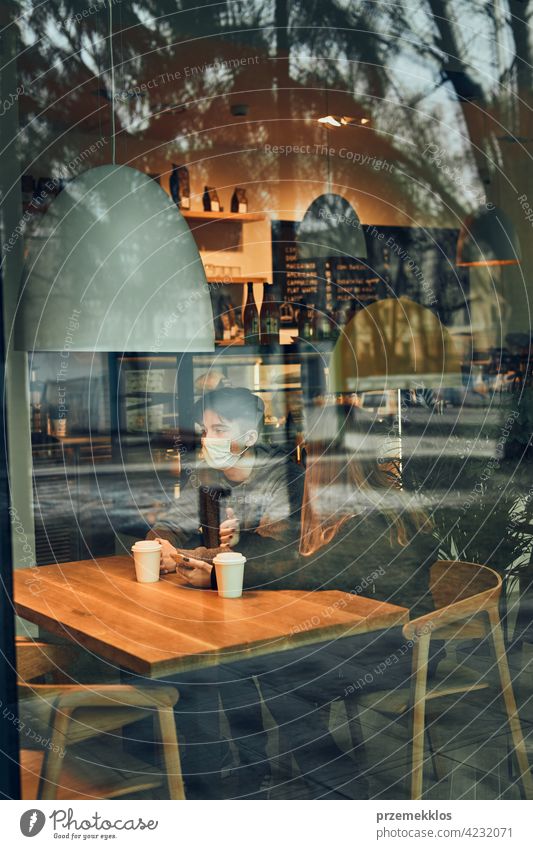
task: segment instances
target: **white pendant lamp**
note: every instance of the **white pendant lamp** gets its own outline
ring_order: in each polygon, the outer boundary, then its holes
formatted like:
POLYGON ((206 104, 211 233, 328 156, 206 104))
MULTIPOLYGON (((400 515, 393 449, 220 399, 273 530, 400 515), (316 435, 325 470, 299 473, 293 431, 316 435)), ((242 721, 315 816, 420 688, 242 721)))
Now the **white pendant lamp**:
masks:
POLYGON ((329 192, 316 198, 309 206, 297 230, 296 239, 299 259, 328 259, 333 257, 367 259, 367 251, 365 239, 360 220, 355 211, 348 201, 340 195, 329 192))
POLYGON ((69 350, 103 352, 202 352, 214 350, 214 327, 210 295, 200 255, 187 223, 176 206, 156 182, 136 169, 115 164, 114 70, 112 38, 112 3, 109 3, 109 37, 111 80, 112 164, 90 169, 69 182, 29 233, 29 243, 15 328, 15 347, 20 350, 56 351, 69 350))
POLYGON ((64 349, 67 334, 70 349, 82 351, 150 352, 214 351, 214 328, 210 296, 203 266, 195 241, 184 218, 165 192, 148 176, 132 168, 116 164, 92 168, 72 180, 54 200, 31 235, 16 324, 15 343, 17 349, 51 351, 64 349))

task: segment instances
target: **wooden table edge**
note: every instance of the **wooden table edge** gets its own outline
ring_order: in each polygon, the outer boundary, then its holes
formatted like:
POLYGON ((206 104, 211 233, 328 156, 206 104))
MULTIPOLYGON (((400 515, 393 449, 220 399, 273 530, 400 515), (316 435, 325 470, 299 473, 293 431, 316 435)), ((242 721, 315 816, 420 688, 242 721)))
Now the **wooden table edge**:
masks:
MULTIPOLYGON (((18 600, 15 585, 14 606, 19 616, 68 641, 78 643, 88 650, 134 674, 154 679, 196 669, 212 667, 225 663, 237 663, 254 657, 284 652, 310 645, 400 626, 409 621, 409 610, 394 604, 368 599, 378 606, 382 605, 387 608, 386 623, 376 628, 366 628, 364 624, 370 616, 354 614, 352 628, 349 621, 330 623, 322 620, 318 627, 308 620, 296 625, 289 633, 253 640, 245 645, 217 648, 153 660, 134 655, 126 648, 117 647, 101 636, 89 634, 77 625, 68 625, 53 617, 52 613, 35 610, 27 600, 18 600)), ((338 590, 315 591, 333 593, 353 604, 355 595, 338 590)), ((276 590, 278 594, 288 593, 293 594, 301 592, 304 600, 312 591, 276 590)), ((75 561, 63 564, 49 564, 53 568, 75 566, 75 561)), ((113 559, 122 558, 121 555, 97 560, 97 564, 113 559)), ((27 570, 17 570, 21 582, 27 570)), ((41 579, 46 585, 46 574, 41 579)), ((325 604, 324 609, 334 606, 325 604)))

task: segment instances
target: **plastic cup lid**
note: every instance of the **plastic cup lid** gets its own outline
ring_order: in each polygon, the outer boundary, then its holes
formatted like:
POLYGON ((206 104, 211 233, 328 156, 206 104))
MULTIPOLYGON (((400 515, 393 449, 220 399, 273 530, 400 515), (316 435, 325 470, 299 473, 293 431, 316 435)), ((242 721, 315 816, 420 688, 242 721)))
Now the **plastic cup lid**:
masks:
POLYGON ((145 540, 143 541, 138 541, 132 546, 132 550, 141 552, 144 551, 149 552, 159 550, 162 548, 161 544, 155 540, 145 540))
POLYGON ((238 552, 222 552, 215 555, 214 562, 221 565, 235 565, 239 564, 246 562, 246 557, 238 552))

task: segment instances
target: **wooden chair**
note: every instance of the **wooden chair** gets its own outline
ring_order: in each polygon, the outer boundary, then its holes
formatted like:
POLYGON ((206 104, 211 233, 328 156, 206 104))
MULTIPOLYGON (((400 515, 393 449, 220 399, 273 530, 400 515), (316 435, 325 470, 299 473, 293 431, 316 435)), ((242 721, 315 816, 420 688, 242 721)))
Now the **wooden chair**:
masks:
POLYGON ((468 640, 491 640, 494 649, 499 681, 525 796, 533 800, 533 783, 508 666, 499 613, 499 602, 502 584, 501 577, 491 568, 478 564, 456 561, 437 561, 431 568, 430 586, 436 610, 411 621, 402 628, 406 644, 413 643, 411 688, 373 692, 357 697, 357 706, 372 708, 387 715, 405 715, 411 719, 412 737, 411 799, 420 799, 422 795, 427 705, 440 698, 487 688, 490 684, 475 671, 446 660, 438 666, 436 678, 428 683, 427 672, 431 639, 443 640, 447 643, 468 640))
MULTIPOLYGON (((165 771, 163 777, 154 770, 140 774, 133 781, 121 780, 114 786, 106 786, 104 779, 85 792, 82 788, 75 793, 78 798, 114 798, 159 787, 166 782, 170 799, 185 799, 173 708, 179 697, 177 690, 169 686, 137 687, 125 685, 64 684, 57 680, 69 680, 65 672, 77 652, 74 647, 17 638, 16 642, 19 701, 34 698, 50 707, 50 733, 44 753, 21 750, 23 798, 58 799, 64 781, 61 776, 65 773, 64 755, 72 745, 91 739, 113 734, 144 717, 154 717, 157 721, 165 771), (29 683, 48 674, 55 679, 52 683, 29 683)), ((64 798, 74 798, 71 793, 64 798)))

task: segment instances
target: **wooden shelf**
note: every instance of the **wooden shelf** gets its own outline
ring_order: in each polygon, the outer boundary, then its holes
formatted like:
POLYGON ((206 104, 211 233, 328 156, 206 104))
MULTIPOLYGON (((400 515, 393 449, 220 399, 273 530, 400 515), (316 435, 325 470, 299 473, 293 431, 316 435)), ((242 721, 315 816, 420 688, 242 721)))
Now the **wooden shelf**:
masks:
MULTIPOLYGON (((216 356, 226 356, 246 359, 255 358, 270 358, 287 362, 300 363, 302 359, 311 360, 322 360, 329 357, 335 344, 333 340, 322 340, 312 343, 311 347, 303 340, 290 344, 282 344, 249 346, 242 342, 232 343, 231 341, 225 342, 218 339, 215 343, 216 356)), ((194 355, 195 358, 212 357, 212 353, 202 352, 194 355)))
POLYGON ((208 277, 206 282, 213 284, 223 283, 226 284, 237 284, 244 285, 251 281, 254 284, 269 284, 267 277, 245 276, 236 276, 234 277, 208 277))
POLYGON ((242 213, 220 212, 215 212, 199 210, 180 210, 184 218, 188 219, 209 220, 231 221, 240 222, 257 222, 266 220, 266 215, 262 213, 242 213))

